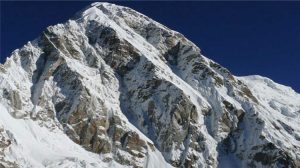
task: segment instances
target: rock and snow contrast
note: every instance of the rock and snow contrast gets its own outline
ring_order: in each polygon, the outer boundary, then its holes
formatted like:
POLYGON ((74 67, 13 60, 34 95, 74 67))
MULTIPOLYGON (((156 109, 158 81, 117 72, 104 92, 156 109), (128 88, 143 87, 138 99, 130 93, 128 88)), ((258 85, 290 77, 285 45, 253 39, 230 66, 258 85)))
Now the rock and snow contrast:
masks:
POLYGON ((3 65, 0 65, 0 167, 56 167, 143 167, 147 168, 170 167, 217 167, 224 168, 247 167, 300 167, 300 95, 288 87, 278 84, 267 78, 259 76, 236 77, 227 69, 202 55, 200 49, 182 35, 129 8, 107 3, 93 3, 65 23, 48 27, 39 37, 13 52, 3 65))

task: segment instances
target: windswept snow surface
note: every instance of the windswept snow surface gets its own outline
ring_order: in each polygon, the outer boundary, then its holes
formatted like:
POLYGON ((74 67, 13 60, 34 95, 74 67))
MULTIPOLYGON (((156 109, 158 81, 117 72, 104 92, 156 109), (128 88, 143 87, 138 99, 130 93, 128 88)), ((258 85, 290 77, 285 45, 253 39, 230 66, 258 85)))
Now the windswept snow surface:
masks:
POLYGON ((286 86, 276 83, 270 79, 268 78, 257 75, 251 75, 253 76, 238 77, 249 86, 253 92, 254 95, 259 99, 261 103, 263 103, 265 107, 271 109, 275 111, 280 111, 282 115, 286 116, 287 117, 294 117, 299 118, 300 114, 300 94, 296 92, 290 87, 286 86))

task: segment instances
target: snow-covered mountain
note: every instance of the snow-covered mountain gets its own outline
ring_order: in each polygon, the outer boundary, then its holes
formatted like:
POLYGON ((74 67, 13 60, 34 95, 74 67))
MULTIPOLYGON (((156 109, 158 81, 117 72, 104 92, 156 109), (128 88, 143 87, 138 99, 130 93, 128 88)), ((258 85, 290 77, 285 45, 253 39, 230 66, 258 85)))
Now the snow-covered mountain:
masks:
POLYGON ((245 167, 300 167, 300 95, 288 87, 278 84, 267 78, 259 76, 236 77, 227 69, 202 55, 200 49, 182 35, 129 8, 107 3, 93 3, 65 23, 48 27, 38 38, 15 50, 5 63, 0 65, 0 167, 150 167, 220 167, 224 168, 245 167))

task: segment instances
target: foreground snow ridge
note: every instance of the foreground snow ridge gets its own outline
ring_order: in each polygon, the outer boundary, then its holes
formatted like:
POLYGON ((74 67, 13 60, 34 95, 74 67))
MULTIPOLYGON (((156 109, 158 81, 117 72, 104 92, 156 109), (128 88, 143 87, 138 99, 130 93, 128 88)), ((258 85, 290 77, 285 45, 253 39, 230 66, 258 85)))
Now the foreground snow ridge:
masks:
POLYGON ((143 167, 147 168, 170 167, 223 167, 227 168, 244 167, 300 167, 300 95, 288 87, 278 84, 267 78, 259 76, 236 77, 227 69, 202 55, 200 49, 182 35, 129 8, 107 3, 96 2, 80 11, 66 23, 49 26, 38 38, 15 50, 5 63, 0 65, 0 167, 143 167))

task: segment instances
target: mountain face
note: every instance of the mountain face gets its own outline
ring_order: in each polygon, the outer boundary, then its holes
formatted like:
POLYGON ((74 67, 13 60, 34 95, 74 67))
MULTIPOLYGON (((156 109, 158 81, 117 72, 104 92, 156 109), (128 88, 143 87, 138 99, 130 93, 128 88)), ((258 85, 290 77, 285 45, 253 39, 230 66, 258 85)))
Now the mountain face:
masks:
POLYGON ((38 38, 15 50, 5 63, 0 65, 0 167, 173 167, 223 167, 227 168, 242 167, 300 167, 300 95, 288 87, 278 84, 267 78, 259 76, 236 77, 227 69, 202 55, 198 47, 182 35, 129 8, 106 3, 93 3, 65 23, 48 27, 38 38))

